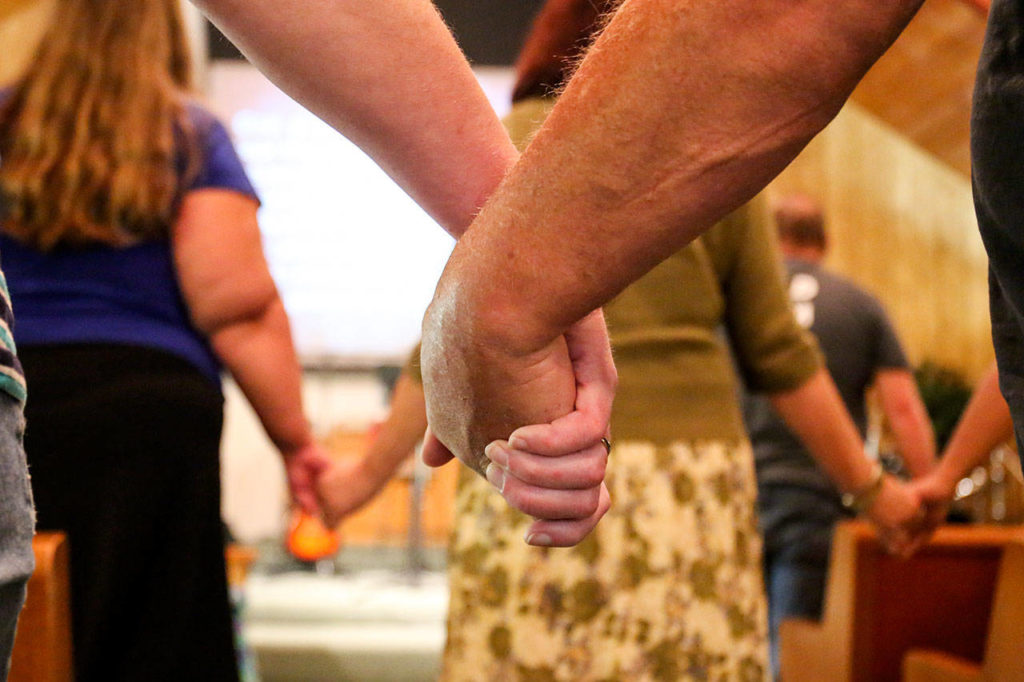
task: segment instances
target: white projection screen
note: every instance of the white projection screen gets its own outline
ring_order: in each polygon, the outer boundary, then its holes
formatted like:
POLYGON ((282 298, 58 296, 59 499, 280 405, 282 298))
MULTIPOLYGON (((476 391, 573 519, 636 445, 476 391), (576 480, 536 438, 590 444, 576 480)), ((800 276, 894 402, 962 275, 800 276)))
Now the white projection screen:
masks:
MULTIPOLYGON (((300 358, 306 367, 365 367, 400 364, 418 338, 421 318, 454 241, 438 226, 360 150, 269 83, 255 68, 241 61, 213 61, 207 69, 207 104, 227 125, 261 200, 259 217, 266 254, 287 309, 300 358)), ((512 75, 509 69, 488 67, 477 71, 481 83, 499 114, 507 112, 512 75)))

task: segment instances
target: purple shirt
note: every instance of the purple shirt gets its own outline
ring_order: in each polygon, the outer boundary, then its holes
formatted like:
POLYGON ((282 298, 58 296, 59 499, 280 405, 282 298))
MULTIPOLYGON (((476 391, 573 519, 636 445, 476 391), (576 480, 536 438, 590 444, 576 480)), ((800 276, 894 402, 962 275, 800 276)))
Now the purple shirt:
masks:
MULTIPOLYGON (((169 240, 154 240, 123 248, 100 245, 85 248, 59 247, 45 254, 0 233, 0 253, 18 323, 13 334, 18 346, 78 343, 120 343, 164 350, 186 359, 217 384, 220 380, 220 364, 203 335, 192 325, 176 276, 169 240)), ((256 198, 256 194, 223 125, 212 114, 195 104, 188 108, 201 156, 201 166, 195 179, 180 194, 203 188, 229 189, 256 198)))

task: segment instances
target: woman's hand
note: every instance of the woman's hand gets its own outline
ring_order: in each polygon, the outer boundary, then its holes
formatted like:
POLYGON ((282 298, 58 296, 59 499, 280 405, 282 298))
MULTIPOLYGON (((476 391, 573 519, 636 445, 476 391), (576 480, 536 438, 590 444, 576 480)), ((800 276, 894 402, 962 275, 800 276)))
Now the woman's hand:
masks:
POLYGON ((928 517, 919 497, 907 485, 890 475, 885 475, 878 495, 865 513, 878 530, 881 541, 888 551, 899 556, 908 557, 926 541, 934 529, 928 522, 928 517))

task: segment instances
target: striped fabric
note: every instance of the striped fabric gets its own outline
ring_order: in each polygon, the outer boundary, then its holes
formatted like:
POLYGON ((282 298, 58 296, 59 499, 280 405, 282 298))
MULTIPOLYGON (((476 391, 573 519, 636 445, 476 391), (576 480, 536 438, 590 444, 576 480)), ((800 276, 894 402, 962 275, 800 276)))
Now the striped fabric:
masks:
POLYGON ((22 368, 17 358, 15 345, 12 332, 14 322, 12 308, 6 279, 0 270, 0 390, 5 391, 19 401, 24 401, 26 397, 26 384, 22 368))

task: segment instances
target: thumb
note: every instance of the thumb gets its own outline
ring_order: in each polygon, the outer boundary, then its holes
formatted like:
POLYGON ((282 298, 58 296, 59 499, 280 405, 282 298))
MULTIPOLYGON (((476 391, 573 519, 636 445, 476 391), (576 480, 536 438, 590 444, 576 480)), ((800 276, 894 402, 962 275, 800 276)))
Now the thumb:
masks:
POLYGON ((941 485, 936 484, 931 478, 923 477, 923 478, 912 480, 907 483, 908 488, 915 494, 920 501, 926 504, 937 504, 947 502, 950 497, 941 485))
POLYGON ((425 464, 432 467, 439 467, 451 461, 454 457, 450 450, 439 441, 428 426, 425 434, 421 452, 421 456, 425 464))

